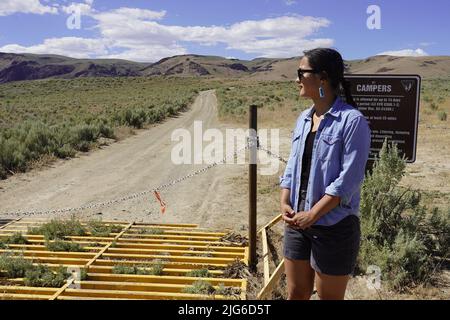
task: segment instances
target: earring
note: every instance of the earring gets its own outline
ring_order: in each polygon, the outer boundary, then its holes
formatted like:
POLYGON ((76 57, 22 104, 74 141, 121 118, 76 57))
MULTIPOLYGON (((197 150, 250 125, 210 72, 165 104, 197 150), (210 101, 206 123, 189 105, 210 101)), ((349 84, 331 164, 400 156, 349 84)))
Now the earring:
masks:
POLYGON ((321 85, 319 88, 319 92, 320 98, 324 98, 325 96, 324 90, 323 89, 321 85))

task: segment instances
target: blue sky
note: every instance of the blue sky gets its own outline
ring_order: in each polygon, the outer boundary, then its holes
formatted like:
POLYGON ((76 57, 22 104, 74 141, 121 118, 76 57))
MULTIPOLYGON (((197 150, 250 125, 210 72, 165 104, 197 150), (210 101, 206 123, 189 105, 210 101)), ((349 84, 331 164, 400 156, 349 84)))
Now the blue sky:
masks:
POLYGON ((450 29, 450 0, 425 0, 347 0, 343 1, 329 0, 229 0, 225 1, 203 0, 77 0, 73 1, 31 0, 0 0, 0 52, 54 53, 81 58, 121 58, 138 61, 156 61, 167 56, 190 53, 248 59, 259 57, 289 57, 301 55, 303 50, 319 46, 327 46, 337 48, 346 59, 357 59, 384 53, 395 55, 450 55, 450 44, 448 40, 450 29), (381 29, 370 30, 366 24, 370 15, 366 12, 369 5, 377 5, 380 10, 381 29), (69 29, 66 23, 72 13, 80 13, 81 28, 69 29))

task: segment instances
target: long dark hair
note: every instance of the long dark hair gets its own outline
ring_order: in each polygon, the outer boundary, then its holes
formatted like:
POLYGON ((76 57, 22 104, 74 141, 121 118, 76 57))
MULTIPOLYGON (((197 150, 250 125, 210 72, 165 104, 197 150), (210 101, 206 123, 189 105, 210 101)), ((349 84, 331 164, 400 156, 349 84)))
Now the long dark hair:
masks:
POLYGON ((304 56, 306 56, 312 69, 316 70, 318 73, 326 71, 331 87, 335 90, 338 95, 342 92, 344 93, 347 103, 355 107, 357 106, 351 94, 350 83, 344 79, 344 74, 345 68, 343 58, 339 52, 330 48, 317 48, 310 50, 304 51, 304 56))

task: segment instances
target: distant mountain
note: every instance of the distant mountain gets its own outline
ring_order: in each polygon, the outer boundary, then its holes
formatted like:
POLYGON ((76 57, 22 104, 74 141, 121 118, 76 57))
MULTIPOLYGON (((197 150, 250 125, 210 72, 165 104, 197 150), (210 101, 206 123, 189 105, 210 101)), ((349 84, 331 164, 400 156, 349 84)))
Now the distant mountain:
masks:
MULTIPOLYGON (((235 59, 228 59, 217 56, 184 55, 165 58, 155 63, 141 63, 123 60, 109 59, 77 59, 54 55, 44 55, 0 53, 0 83, 23 80, 30 80, 52 78, 102 77, 129 76, 178 76, 182 77, 203 76, 224 78, 247 77, 257 80, 289 80, 295 78, 299 57, 280 59, 258 58, 250 61, 235 59)), ((366 59, 346 61, 349 73, 392 74, 418 74, 427 79, 445 77, 450 77, 450 56, 405 57, 383 56, 374 56, 366 59)))
POLYGON ((213 56, 186 55, 165 58, 152 64, 143 70, 143 75, 164 75, 168 76, 172 75, 183 76, 214 76, 235 77, 246 73, 249 71, 246 65, 245 66, 246 61, 234 60, 229 60, 221 57, 213 56))
POLYGON ((61 56, 51 55, 18 54, 4 53, 0 53, 0 83, 22 80, 30 80, 50 78, 66 78, 68 79, 80 77, 122 76, 141 76, 140 70, 146 67, 148 64, 137 63, 124 60, 102 59, 77 59, 61 56))
POLYGON ((362 60, 357 60, 349 61, 349 66, 352 73, 387 74, 420 74, 424 79, 441 78, 450 78, 450 56, 435 56, 413 57, 380 56, 375 56, 362 60))
MULTIPOLYGON (((366 59, 345 61, 347 68, 346 73, 357 74, 419 74, 423 79, 444 78, 450 78, 450 56, 436 56, 414 57, 378 56, 374 56, 366 59)), ((279 80, 296 77, 295 71, 298 67, 299 57, 296 58, 271 60, 267 65, 268 70, 250 75, 256 79, 267 80, 279 80)))

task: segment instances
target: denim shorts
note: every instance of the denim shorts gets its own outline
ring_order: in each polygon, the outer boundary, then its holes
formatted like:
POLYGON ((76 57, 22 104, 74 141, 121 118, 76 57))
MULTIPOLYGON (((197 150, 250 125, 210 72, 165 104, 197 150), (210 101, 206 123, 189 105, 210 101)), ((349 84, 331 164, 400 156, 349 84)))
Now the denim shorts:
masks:
MULTIPOLYGON (((284 232, 284 241, 283 252, 285 257, 294 260, 306 260, 310 261, 311 267, 317 272, 329 275, 349 275, 353 273, 356 263, 360 242, 360 222, 358 217, 354 215, 349 215, 334 225, 330 226, 324 226, 314 225, 305 230, 301 230, 295 229, 286 224, 284 232)), ((305 191, 301 193, 299 211, 304 210, 305 191)))

